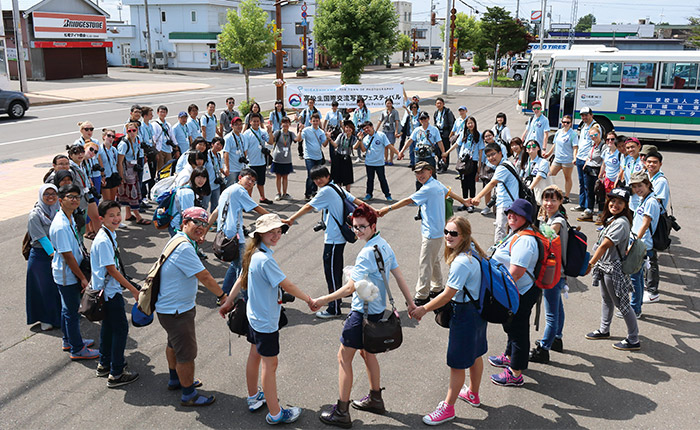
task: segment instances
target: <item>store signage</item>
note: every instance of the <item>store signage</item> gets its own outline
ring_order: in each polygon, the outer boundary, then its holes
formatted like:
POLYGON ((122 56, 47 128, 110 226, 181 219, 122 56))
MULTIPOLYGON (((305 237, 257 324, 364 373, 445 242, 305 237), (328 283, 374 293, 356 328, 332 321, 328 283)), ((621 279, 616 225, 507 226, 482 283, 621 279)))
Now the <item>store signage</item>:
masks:
POLYGON ((97 42, 85 41, 31 41, 31 48, 109 48, 113 46, 113 42, 109 41, 101 41, 97 42))
POLYGON ((60 13, 45 12, 32 12, 34 33, 34 37, 38 39, 105 39, 107 35, 106 17, 101 15, 91 15, 60 13))

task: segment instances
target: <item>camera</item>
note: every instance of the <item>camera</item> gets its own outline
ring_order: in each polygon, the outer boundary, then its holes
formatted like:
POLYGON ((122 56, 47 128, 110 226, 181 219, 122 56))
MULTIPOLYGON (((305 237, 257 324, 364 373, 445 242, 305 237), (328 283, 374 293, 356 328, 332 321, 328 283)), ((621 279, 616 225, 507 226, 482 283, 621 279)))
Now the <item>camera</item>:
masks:
POLYGON ((97 164, 96 164, 92 167, 91 171, 95 172, 96 171, 102 172, 102 174, 105 170, 101 165, 97 164))
POLYGON ((224 186, 226 182, 226 181, 222 176, 222 175, 217 174, 214 180, 214 183, 220 186, 224 186))
POLYGON ((242 164, 248 164, 249 162, 249 160, 243 155, 239 157, 238 161, 242 164))
POLYGON ((493 208, 494 205, 495 207, 496 201, 496 195, 494 194, 490 200, 486 204, 487 207, 489 208, 493 208))
POLYGON ((433 156, 433 149, 431 145, 423 143, 420 143, 416 145, 415 149, 415 153, 418 158, 429 158, 433 156))
POLYGON ((170 139, 168 139, 165 143, 165 145, 167 145, 173 148, 177 147, 176 146, 174 142, 170 139))
POLYGON ((322 220, 320 221, 314 225, 313 230, 315 232, 321 231, 326 229, 326 225, 324 221, 322 220))
POLYGON ((101 197, 101 194, 97 191, 96 187, 92 186, 90 187, 89 188, 89 192, 95 200, 98 203, 101 197))
POLYGON ((261 153, 266 156, 270 156, 271 152, 268 148, 263 146, 262 148, 261 146, 261 153))
POLYGON ((139 165, 140 164, 135 164, 133 167, 134 171, 137 173, 141 173, 143 170, 143 166, 139 165))
POLYGON ((296 297, 289 293, 282 291, 281 298, 280 300, 282 305, 283 304, 290 303, 295 301, 296 297))
POLYGON ((682 227, 678 224, 676 219, 675 216, 671 215, 670 214, 669 218, 671 222, 671 226, 674 231, 679 231, 681 228, 682 227))

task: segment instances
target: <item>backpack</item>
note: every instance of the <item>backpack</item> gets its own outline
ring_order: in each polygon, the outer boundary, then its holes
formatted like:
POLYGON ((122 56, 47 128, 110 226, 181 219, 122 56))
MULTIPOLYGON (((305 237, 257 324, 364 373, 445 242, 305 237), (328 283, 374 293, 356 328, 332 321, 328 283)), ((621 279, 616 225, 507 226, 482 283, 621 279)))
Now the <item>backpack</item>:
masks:
POLYGON ((350 217, 357 207, 353 201, 349 200, 346 194, 333 184, 327 184, 339 195, 342 200, 343 205, 342 218, 343 222, 341 223, 331 215, 336 224, 337 224, 342 235, 345 240, 350 243, 355 243, 357 239, 351 225, 350 217))
POLYGON ((552 240, 548 239, 538 230, 525 229, 515 234, 515 238, 509 243, 512 249, 513 243, 523 236, 531 236, 535 237, 538 248, 538 258, 535 266, 534 273, 526 272, 534 282, 536 286, 542 289, 551 289, 558 283, 561 278, 561 269, 562 265, 561 254, 561 242, 559 236, 552 240))
POLYGON ((158 204, 153 216, 153 223, 156 228, 160 230, 167 229, 174 217, 173 211, 175 204, 177 191, 181 188, 189 188, 189 184, 182 187, 176 187, 159 195, 156 201, 158 204))
POLYGON ((157 261, 153 265, 149 271, 146 279, 139 293, 138 308, 143 313, 148 316, 152 315, 155 310, 155 306, 160 290, 160 270, 165 261, 180 244, 187 243, 188 239, 182 236, 177 236, 168 243, 157 261))
POLYGON ((567 230, 568 238, 566 251, 562 249, 562 264, 564 271, 564 275, 572 277, 576 277, 584 275, 590 260, 590 254, 587 250, 587 236, 576 227, 570 225, 567 220, 567 230))
MULTIPOLYGON (((507 162, 501 164, 517 179, 518 183, 518 197, 527 200, 532 205, 533 211, 532 217, 534 220, 535 215, 538 211, 538 206, 535 194, 524 182, 517 173, 511 165, 507 162)), ((515 201, 516 199, 510 192, 504 182, 504 188, 511 199, 515 201)))
MULTIPOLYGON (((670 232, 676 222, 676 218, 672 215, 665 211, 660 214, 656 230, 652 233, 653 249, 659 251, 663 251, 669 248, 671 243, 670 232)), ((677 229, 680 229, 679 225, 677 229)))
POLYGON ((487 321, 493 323, 507 323, 511 321, 513 317, 517 312, 519 307, 519 292, 515 281, 506 267, 495 259, 483 258, 472 252, 473 257, 479 261, 481 269, 481 278, 480 293, 478 303, 474 300, 465 288, 465 292, 471 301, 474 302, 482 318, 487 321))
POLYGON ((631 275, 639 272, 642 268, 644 260, 646 257, 646 246, 644 243, 635 233, 631 232, 632 242, 625 256, 622 255, 617 244, 615 247, 622 262, 622 270, 624 274, 631 275))

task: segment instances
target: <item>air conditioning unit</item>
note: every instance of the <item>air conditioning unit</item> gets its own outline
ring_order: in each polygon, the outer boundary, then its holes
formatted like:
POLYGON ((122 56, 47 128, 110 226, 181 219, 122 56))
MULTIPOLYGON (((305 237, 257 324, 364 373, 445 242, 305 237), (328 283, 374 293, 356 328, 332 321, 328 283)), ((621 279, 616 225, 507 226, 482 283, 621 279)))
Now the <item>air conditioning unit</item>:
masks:
POLYGON ((142 49, 139 53, 140 57, 145 58, 147 58, 147 51, 143 50, 142 49))
POLYGON ((167 63, 167 59, 164 51, 155 51, 154 53, 154 57, 155 65, 158 66, 165 66, 167 63))
POLYGON ((176 52, 172 51, 168 51, 167 53, 167 57, 170 58, 176 58, 176 52))

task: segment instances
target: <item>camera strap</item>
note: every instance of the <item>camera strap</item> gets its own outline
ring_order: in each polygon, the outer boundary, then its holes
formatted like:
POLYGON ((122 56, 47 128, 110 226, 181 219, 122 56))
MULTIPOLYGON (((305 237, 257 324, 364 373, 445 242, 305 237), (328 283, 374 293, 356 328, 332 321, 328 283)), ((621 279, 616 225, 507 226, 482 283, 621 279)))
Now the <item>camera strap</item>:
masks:
MULTIPOLYGON (((381 273, 385 288, 387 294, 392 308, 392 312, 396 311, 395 310, 394 300, 390 288, 389 283, 386 272, 385 263, 380 251, 379 250, 378 245, 374 245, 373 250, 378 270, 381 273)), ((366 317, 368 314, 368 303, 366 300, 364 303, 364 316, 366 317)), ((382 320, 386 320, 383 317, 382 320)))

